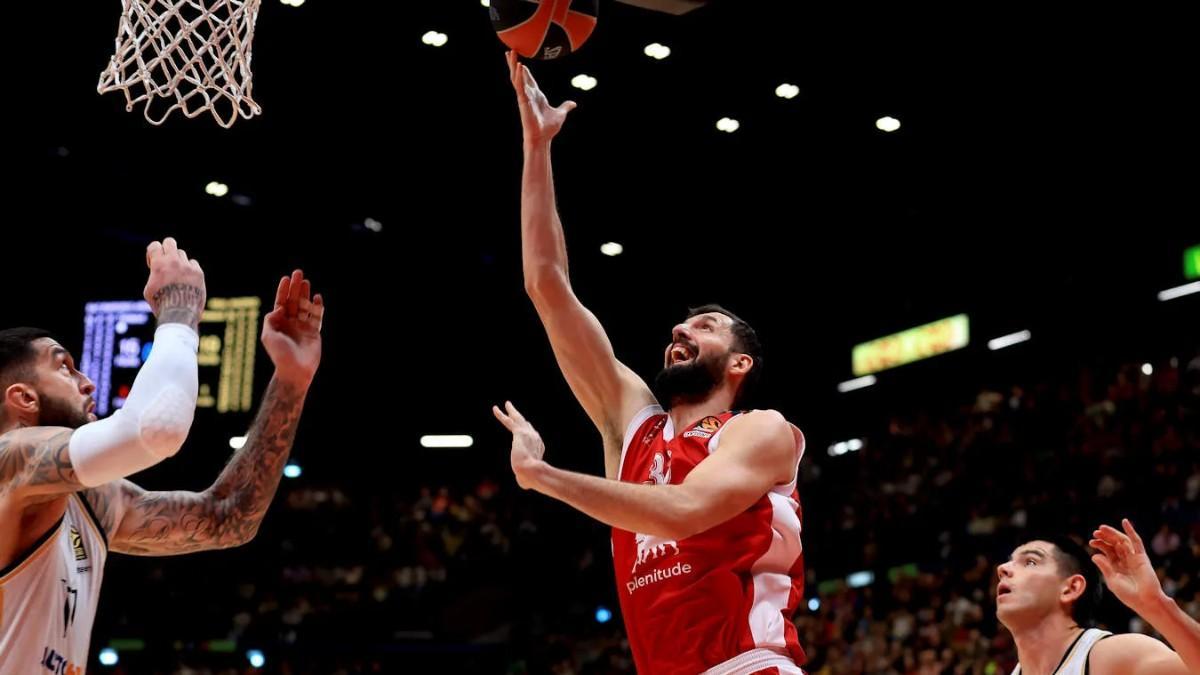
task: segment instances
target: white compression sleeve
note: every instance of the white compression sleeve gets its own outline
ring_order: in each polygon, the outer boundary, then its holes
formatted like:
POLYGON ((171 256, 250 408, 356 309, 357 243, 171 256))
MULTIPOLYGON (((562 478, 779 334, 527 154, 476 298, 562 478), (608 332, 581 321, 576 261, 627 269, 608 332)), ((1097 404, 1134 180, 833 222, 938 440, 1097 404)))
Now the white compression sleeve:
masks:
POLYGON ((187 437, 194 415, 198 392, 197 333, 184 324, 170 323, 157 327, 151 353, 139 372, 123 407, 110 417, 77 428, 71 438, 68 453, 78 479, 84 486, 93 487, 128 476, 154 465, 177 452, 187 437))

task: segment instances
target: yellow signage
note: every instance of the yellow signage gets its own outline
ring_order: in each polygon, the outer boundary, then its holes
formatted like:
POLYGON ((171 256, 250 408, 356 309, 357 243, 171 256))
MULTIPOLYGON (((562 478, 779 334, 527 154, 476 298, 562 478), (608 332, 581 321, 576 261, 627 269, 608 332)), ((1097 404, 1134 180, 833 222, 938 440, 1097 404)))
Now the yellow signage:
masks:
POLYGON ((862 376, 878 372, 962 348, 969 344, 969 320, 965 313, 904 331, 855 346, 852 353, 853 375, 862 376))

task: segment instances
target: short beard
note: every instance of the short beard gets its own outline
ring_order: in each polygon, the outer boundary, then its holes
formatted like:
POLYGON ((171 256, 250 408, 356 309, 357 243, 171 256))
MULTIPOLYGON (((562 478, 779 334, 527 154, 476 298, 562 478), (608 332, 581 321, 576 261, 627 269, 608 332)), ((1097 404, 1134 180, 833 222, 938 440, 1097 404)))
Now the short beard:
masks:
POLYGON ((58 427, 64 427, 72 429, 76 429, 87 424, 91 421, 86 412, 78 407, 74 407, 62 400, 42 395, 40 399, 40 407, 38 421, 39 426, 58 427))
POLYGON ((706 399, 724 380, 725 375, 723 366, 728 354, 702 360, 697 358, 691 362, 666 366, 656 376, 653 383, 652 390, 657 399, 669 407, 681 404, 697 403, 706 399))

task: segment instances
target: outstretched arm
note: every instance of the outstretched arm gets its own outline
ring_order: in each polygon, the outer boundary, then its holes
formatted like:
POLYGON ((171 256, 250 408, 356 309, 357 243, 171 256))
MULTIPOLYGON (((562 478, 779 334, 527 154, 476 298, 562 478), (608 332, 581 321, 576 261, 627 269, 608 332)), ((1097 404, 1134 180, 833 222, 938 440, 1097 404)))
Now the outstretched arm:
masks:
POLYGON ((274 308, 265 321, 262 340, 277 370, 267 389, 244 447, 236 452, 213 485, 201 492, 171 491, 147 491, 126 480, 84 492, 109 536, 111 550, 138 555, 169 555, 241 545, 254 538, 276 491, 294 441, 305 398, 320 359, 321 349, 320 329, 325 306, 320 295, 309 300, 310 284, 299 271, 281 281, 274 308))
POLYGON ((1104 575, 1107 586, 1118 599, 1149 623, 1174 647, 1174 651, 1159 641, 1144 635, 1134 634, 1114 636, 1097 644, 1092 654, 1093 664, 1098 675, 1109 673, 1130 673, 1134 675, 1200 675, 1200 624, 1184 612, 1175 601, 1164 593, 1141 539, 1129 520, 1122 521, 1123 532, 1104 524, 1092 534, 1091 546, 1100 552, 1091 558, 1104 575))
POLYGON ((592 312, 576 296, 570 282, 565 237, 556 204, 551 157, 551 141, 561 129, 569 112, 575 108, 574 102, 568 101, 556 108, 551 106, 527 67, 519 63, 515 53, 509 51, 508 60, 511 80, 520 110, 524 140, 524 162, 521 198, 522 253, 525 288, 547 333, 558 364, 573 393, 604 438, 606 476, 616 478, 625 426, 639 410, 654 403, 654 398, 646 384, 617 358, 605 330, 592 312))

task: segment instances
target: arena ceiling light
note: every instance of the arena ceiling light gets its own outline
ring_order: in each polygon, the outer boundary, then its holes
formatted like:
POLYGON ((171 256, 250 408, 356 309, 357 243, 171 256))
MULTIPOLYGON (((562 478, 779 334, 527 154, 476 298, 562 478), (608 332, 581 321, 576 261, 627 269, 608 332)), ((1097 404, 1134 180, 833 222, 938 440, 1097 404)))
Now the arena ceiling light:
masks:
POLYGON ((581 74, 574 77, 571 81, 572 86, 584 91, 589 91, 593 89, 597 86, 598 82, 596 78, 586 74, 581 74))
POLYGON ((434 47, 440 47, 446 44, 448 40, 447 34, 431 30, 425 33, 422 37, 422 43, 434 47))
POLYGON ((721 131, 728 133, 735 133, 740 127, 740 123, 735 119, 726 117, 719 120, 716 124, 716 128, 721 131))
POLYGON ((861 439, 856 438, 848 441, 838 442, 829 446, 828 450, 828 454, 833 457, 842 456, 846 454, 859 451, 865 446, 865 442, 861 439))
POLYGON ((785 99, 792 99, 799 95, 800 90, 798 86, 791 84, 785 83, 780 85, 776 88, 775 93, 778 97, 785 99))
POLYGON ((837 388, 839 392, 846 393, 872 386, 878 381, 874 375, 865 376, 840 383, 837 388))
POLYGON ((876 128, 882 131, 889 133, 893 132, 899 129, 901 125, 899 120, 889 116, 879 118, 876 122, 876 128))
POLYGON ((1200 281, 1195 282, 1172 288, 1162 291, 1158 294, 1158 299, 1164 302, 1200 292, 1200 281))
POLYGON ((620 255, 623 251, 623 247, 620 243, 614 242, 608 242, 601 245, 600 249, 603 254, 610 257, 620 255))
POLYGON ((429 448, 467 448, 473 446, 473 438, 469 435, 423 435, 420 440, 422 447, 429 448))
POLYGON ((645 55, 656 60, 663 60, 670 56, 671 52, 670 48, 659 43, 655 42, 646 46, 644 50, 645 55))
POLYGON ((989 350, 995 351, 1031 340, 1031 332, 1028 330, 1021 331, 998 337, 988 341, 988 346, 989 350))

